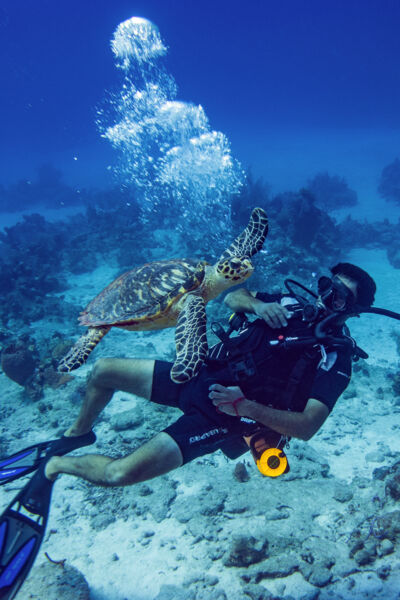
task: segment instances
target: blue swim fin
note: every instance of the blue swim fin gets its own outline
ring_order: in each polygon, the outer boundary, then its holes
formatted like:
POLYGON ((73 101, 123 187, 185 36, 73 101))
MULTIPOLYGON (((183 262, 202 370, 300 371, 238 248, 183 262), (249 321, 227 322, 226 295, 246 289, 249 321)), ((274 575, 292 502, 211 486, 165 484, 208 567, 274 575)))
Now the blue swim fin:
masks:
POLYGON ((37 469, 41 461, 45 457, 49 444, 50 443, 43 443, 31 446, 12 455, 11 456, 0 461, 0 485, 4 484, 24 476, 37 469))
POLYGON ((45 531, 48 517, 53 483, 44 476, 45 461, 43 461, 38 471, 14 499, 4 512, 0 519, 0 600, 12 600, 25 580, 31 568, 39 550, 45 531))
POLYGON ((0 460, 0 485, 7 483, 24 476, 37 469, 43 461, 45 459, 53 455, 63 455, 76 449, 94 443, 96 439, 95 432, 91 431, 86 434, 75 437, 62 437, 58 439, 45 442, 30 446, 6 458, 0 460))

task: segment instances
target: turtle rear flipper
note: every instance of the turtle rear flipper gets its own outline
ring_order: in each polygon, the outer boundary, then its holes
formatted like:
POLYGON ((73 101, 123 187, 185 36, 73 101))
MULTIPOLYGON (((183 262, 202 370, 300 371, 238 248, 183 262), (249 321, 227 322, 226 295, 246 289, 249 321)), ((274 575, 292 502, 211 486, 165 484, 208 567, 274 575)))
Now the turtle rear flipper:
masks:
POLYGON ((85 335, 81 336, 78 340, 66 355, 60 362, 58 366, 58 372, 69 372, 78 368, 85 363, 88 357, 95 347, 111 328, 111 326, 103 326, 101 327, 90 327, 85 335))
POLYGON ((205 300, 200 296, 196 296, 190 294, 186 300, 178 318, 175 334, 176 350, 177 356, 171 371, 171 379, 176 383, 184 383, 188 381, 198 373, 208 354, 208 346, 206 332, 206 321, 205 300))
POLYGON ((268 219, 265 211, 261 208, 257 207, 252 211, 248 225, 229 247, 220 257, 218 263, 222 263, 231 258, 249 258, 258 252, 262 248, 268 232, 268 219))

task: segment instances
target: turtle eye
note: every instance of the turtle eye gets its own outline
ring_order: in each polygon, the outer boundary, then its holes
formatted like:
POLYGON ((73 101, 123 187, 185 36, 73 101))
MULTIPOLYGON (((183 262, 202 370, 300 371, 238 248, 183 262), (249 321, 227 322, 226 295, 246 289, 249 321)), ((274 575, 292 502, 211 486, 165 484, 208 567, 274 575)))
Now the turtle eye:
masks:
POLYGON ((230 264, 231 268, 236 269, 240 268, 241 264, 242 264, 241 260, 237 258, 233 258, 232 260, 231 258, 230 264))

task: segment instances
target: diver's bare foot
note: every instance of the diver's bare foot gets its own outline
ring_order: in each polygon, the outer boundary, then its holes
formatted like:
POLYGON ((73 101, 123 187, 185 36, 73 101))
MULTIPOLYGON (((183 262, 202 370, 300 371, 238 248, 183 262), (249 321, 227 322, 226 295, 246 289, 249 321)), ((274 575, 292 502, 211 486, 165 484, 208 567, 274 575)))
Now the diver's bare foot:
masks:
POLYGON ((65 436, 63 437, 78 437, 82 435, 84 435, 90 432, 91 430, 92 429, 80 430, 78 431, 71 426, 71 427, 66 430, 63 435, 65 436))
POLYGON ((44 471, 45 477, 51 481, 55 481, 57 477, 60 472, 57 466, 60 457, 54 456, 50 458, 45 467, 44 471))

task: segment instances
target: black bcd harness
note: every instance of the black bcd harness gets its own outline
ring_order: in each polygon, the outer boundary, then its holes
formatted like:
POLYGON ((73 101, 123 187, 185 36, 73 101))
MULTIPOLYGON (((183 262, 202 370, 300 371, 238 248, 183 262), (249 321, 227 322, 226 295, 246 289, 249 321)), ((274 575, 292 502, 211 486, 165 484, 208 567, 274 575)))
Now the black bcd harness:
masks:
MULTIPOLYGON (((269 405, 289 410, 303 410, 297 405, 299 389, 303 386, 303 401, 307 395, 307 390, 304 386, 307 371, 313 372, 320 362, 325 344, 332 348, 337 347, 349 349, 354 360, 367 356, 348 335, 326 334, 322 327, 319 339, 315 334, 315 324, 304 322, 299 311, 297 326, 291 326, 291 335, 278 335, 262 320, 258 319, 250 323, 244 313, 236 313, 231 317, 228 332, 218 323, 214 322, 211 327, 213 332, 221 340, 210 351, 206 366, 214 370, 219 382, 224 385, 238 385, 246 396, 253 400, 264 401, 268 398, 269 405), (271 372, 268 364, 277 351, 284 362, 289 355, 288 369, 283 378, 271 372), (239 335, 230 337, 235 330, 239 335)), ((282 449, 287 441, 283 436, 267 428, 252 425, 244 435, 254 436, 266 435, 272 446, 282 449)), ((236 439, 225 443, 220 449, 231 459, 237 458, 252 447, 248 439, 246 444, 241 434, 236 439)))
POLYGON ((348 334, 320 334, 319 339, 315 334, 315 324, 304 322, 300 313, 292 319, 289 335, 277 334, 262 320, 258 319, 250 323, 244 313, 237 313, 231 318, 228 332, 218 323, 212 323, 212 331, 221 341, 211 348, 206 365, 217 372, 219 383, 227 385, 238 385, 247 396, 260 401, 267 396, 279 399, 279 407, 291 410, 295 409, 294 400, 298 389, 308 369, 314 368, 325 354, 324 347, 345 349, 350 352, 354 360, 367 356, 348 334), (275 357, 279 358, 279 362, 287 367, 279 378, 271 367, 271 361, 275 357), (231 337, 232 331, 238 331, 238 336, 231 337))

